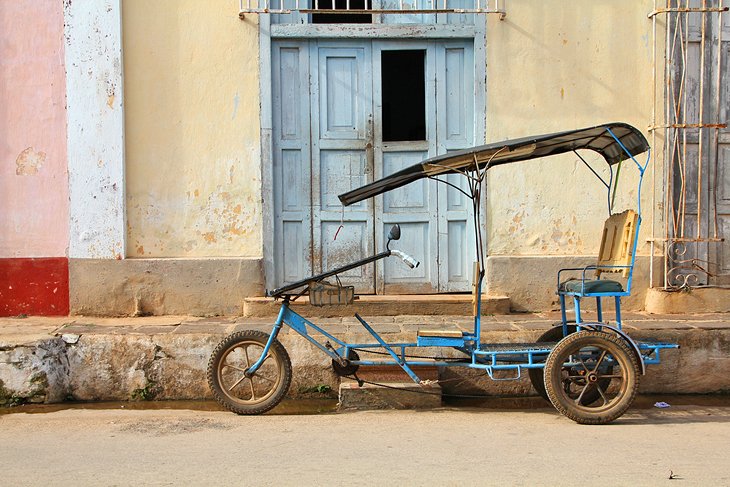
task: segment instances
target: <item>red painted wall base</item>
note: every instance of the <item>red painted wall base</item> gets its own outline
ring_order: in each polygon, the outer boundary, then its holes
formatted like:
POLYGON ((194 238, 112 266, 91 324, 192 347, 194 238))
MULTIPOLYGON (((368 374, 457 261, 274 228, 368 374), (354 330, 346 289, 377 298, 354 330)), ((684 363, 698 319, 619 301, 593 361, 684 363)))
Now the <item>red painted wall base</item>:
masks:
POLYGON ((0 316, 34 315, 51 316, 58 316, 69 315, 69 279, 68 258, 61 258, 12 258, 0 259, 0 316))

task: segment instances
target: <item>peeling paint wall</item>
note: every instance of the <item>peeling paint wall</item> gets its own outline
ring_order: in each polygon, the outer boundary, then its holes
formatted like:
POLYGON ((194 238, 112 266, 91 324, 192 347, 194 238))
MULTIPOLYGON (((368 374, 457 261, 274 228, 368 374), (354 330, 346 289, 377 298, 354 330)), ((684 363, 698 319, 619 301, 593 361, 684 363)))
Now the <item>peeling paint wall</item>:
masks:
MULTIPOLYGON (((547 133, 624 120, 642 130, 650 141, 647 127, 652 119, 652 23, 646 16, 652 9, 652 1, 605 0, 566 3, 560 0, 509 2, 507 18, 502 22, 490 15, 487 30, 487 139, 492 141, 538 133, 547 133)), ((488 249, 490 255, 596 255, 600 243, 601 228, 608 215, 606 190, 574 154, 491 169, 488 181, 488 249)), ((622 169, 616 209, 636 208, 637 172, 629 160, 622 169)), ((651 214, 651 175, 646 173, 643 192, 644 219, 639 253, 647 253, 651 214)), ((590 163, 603 160, 589 153, 581 153, 590 163)), ((654 147, 654 154, 661 154, 661 147, 654 147)))
POLYGON ((237 15, 237 4, 228 0, 201 2, 197 0, 168 0, 160 1, 126 0, 123 13, 126 115, 127 231, 129 257, 262 257, 262 219, 259 127, 258 28, 254 15, 241 22, 237 15))
POLYGON ((0 2, 0 258, 27 257, 66 257, 68 237, 68 191, 66 165, 66 130, 63 34, 63 10, 60 2, 49 0, 16 0, 0 2))
POLYGON ((69 258, 121 258, 124 254, 124 132, 121 43, 120 0, 86 1, 64 0, 67 80, 68 130, 68 161, 70 200, 69 231, 69 258))

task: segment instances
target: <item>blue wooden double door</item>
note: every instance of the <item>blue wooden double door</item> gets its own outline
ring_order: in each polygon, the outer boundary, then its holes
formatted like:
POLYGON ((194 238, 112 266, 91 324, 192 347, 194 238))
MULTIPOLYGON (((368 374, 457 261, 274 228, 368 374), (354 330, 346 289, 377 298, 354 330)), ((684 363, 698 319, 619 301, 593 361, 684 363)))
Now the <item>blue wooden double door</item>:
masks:
MULTIPOLYGON (((471 202, 455 189, 426 179, 350 207, 342 207, 337 195, 439 154, 474 145, 474 102, 475 96, 473 42, 465 40, 388 41, 384 40, 347 40, 286 40, 272 42, 272 86, 275 286, 280 286, 384 250, 389 227, 396 222, 401 225, 402 237, 394 246, 418 258, 422 264, 412 271, 397 259, 387 259, 340 275, 343 284, 354 284, 358 293, 399 294, 469 291, 474 250, 471 202)), ((464 177, 450 176, 449 182, 465 188, 464 177)))

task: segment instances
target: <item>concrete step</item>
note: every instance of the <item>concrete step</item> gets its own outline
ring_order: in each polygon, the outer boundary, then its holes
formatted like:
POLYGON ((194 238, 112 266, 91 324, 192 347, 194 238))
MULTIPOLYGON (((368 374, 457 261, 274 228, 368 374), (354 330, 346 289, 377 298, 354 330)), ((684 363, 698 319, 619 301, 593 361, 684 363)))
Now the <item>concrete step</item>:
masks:
POLYGON ((396 365, 381 365, 377 366, 361 366, 357 373, 359 379, 377 384, 365 383, 360 387, 356 381, 343 377, 339 389, 339 409, 369 410, 374 409, 421 409, 437 407, 441 405, 442 394, 440 385, 435 383, 439 377, 437 367, 421 366, 415 366, 411 368, 422 381, 434 381, 434 383, 421 385, 415 383, 402 368, 396 365))
POLYGON ((442 397, 441 387, 437 384, 418 385, 413 382, 393 382, 387 383, 388 388, 370 384, 365 384, 361 387, 354 381, 343 379, 339 389, 339 409, 344 410, 351 409, 362 410, 385 409, 426 409, 440 407, 442 397))
MULTIPOLYGON (((413 382, 406 372, 400 367, 396 365, 379 365, 377 366, 361 366, 357 372, 357 376, 361 379, 378 383, 392 383, 413 382)), ((410 368, 422 381, 437 381, 439 376, 437 367, 421 366, 414 366, 410 368)))
MULTIPOLYGON (((472 315, 472 298, 470 294, 435 294, 431 295, 359 295, 353 304, 345 306, 310 306, 308 296, 303 296, 291 304, 291 308, 301 315, 307 317, 348 317, 358 313, 364 316, 430 315, 459 315, 468 316, 472 315)), ((258 297, 252 297, 244 299, 244 317, 269 317, 277 315, 281 303, 272 298, 258 297)), ((510 299, 505 296, 484 295, 482 299, 482 315, 499 314, 507 314, 510 310, 510 299)))

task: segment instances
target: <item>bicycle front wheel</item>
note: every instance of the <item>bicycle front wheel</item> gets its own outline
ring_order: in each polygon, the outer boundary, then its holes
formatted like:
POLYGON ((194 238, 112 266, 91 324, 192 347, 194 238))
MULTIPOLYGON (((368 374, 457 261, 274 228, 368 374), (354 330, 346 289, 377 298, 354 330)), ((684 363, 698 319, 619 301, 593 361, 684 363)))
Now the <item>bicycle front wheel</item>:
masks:
POLYGON ((253 374, 248 374, 248 369, 260 359, 270 335, 263 332, 254 330, 246 330, 229 335, 218 344, 210 358, 207 370, 208 383, 216 400, 226 408, 238 414, 247 415, 261 414, 275 407, 285 396, 290 386, 292 373, 290 359, 286 350, 278 340, 274 340, 260 368, 253 374))

